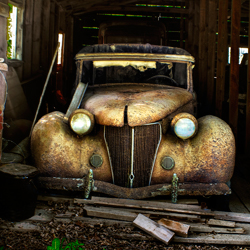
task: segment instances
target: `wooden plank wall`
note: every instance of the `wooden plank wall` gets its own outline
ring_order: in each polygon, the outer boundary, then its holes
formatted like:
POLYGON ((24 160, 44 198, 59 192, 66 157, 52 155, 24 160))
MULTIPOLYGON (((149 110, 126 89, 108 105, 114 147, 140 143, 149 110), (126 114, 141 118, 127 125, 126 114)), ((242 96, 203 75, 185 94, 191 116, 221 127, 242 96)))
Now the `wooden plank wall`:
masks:
MULTIPOLYGON (((247 155, 250 151, 250 63, 248 63, 247 70, 247 85, 246 108, 246 135, 245 148, 245 152, 247 155)), ((248 39, 248 50, 250 53, 250 39, 248 39)), ((250 22, 250 0, 249 2, 249 24, 250 22)), ((248 34, 250 37, 250 25, 248 28, 248 34)))
POLYGON ((196 58, 195 67, 193 71, 194 75, 194 88, 197 93, 198 99, 200 104, 199 111, 200 109, 199 115, 210 114, 214 114, 215 91, 214 93, 215 85, 215 78, 214 80, 215 72, 216 44, 217 20, 218 13, 217 15, 218 0, 208 0, 210 1, 203 0, 199 1, 189 0, 189 4, 188 9, 189 12, 187 20, 188 24, 188 29, 186 49, 196 58))
MULTIPOLYGON (((59 30, 65 33, 66 40, 65 47, 65 51, 72 48, 72 39, 68 39, 68 32, 70 37, 72 37, 72 30, 71 32, 72 26, 66 24, 65 12, 55 1, 51 0, 26 0, 25 3, 24 22, 23 37, 24 41, 23 46, 23 69, 22 82, 32 78, 37 75, 42 74, 46 75, 48 71, 57 45, 58 35, 59 30)), ((69 18, 70 22, 72 18, 69 18)))

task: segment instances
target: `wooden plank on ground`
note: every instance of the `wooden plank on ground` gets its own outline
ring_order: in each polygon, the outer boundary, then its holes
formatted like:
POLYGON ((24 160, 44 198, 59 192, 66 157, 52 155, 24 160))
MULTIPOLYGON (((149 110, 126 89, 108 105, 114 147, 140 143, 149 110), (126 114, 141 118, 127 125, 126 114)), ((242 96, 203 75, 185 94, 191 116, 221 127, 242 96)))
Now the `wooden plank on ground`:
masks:
POLYGON ((24 221, 21 222, 7 223, 0 225, 0 229, 7 229, 13 231, 23 232, 27 232, 40 231, 40 226, 37 225, 30 222, 24 221))
POLYGON ((235 227, 236 223, 231 221, 225 221, 221 220, 209 219, 207 223, 208 225, 217 226, 231 227, 235 227))
MULTIPOLYGON (((136 200, 124 199, 116 198, 92 197, 91 201, 95 204, 118 206, 128 205, 127 206, 131 205, 131 207, 134 205, 139 208, 150 207, 155 208, 153 207, 164 208, 170 208, 191 211, 189 210, 196 211, 200 211, 204 212, 204 211, 200 206, 196 205, 176 204, 163 202, 155 201, 136 200)), ((77 199, 74 200, 80 203, 81 200, 77 199)), ((210 210, 205 210, 208 211, 210 210)))
POLYGON ((149 210, 138 209, 122 208, 115 208, 118 210, 126 211, 135 213, 140 214, 138 213, 144 214, 148 214, 149 216, 149 218, 154 219, 165 218, 182 220, 187 221, 194 221, 205 222, 205 219, 201 219, 201 217, 196 215, 186 214, 173 213, 169 212, 165 212, 149 210))
POLYGON ((247 213, 249 212, 248 210, 241 201, 238 196, 234 191, 235 190, 231 190, 233 191, 231 195, 230 196, 229 208, 231 212, 243 213, 247 213))
POLYGON ((187 237, 188 236, 188 232, 190 227, 190 225, 185 224, 175 221, 163 218, 156 222, 159 222, 157 223, 169 229, 170 230, 175 232, 177 236, 178 235, 183 237, 187 237))
POLYGON ((214 211, 214 218, 216 219, 232 221, 239 222, 243 222, 250 223, 250 214, 248 213, 242 213, 226 212, 214 211))
POLYGON ((36 209, 35 211, 35 215, 26 220, 26 221, 30 221, 45 222, 50 222, 54 217, 54 213, 53 213, 50 211, 42 209, 36 209))
POLYGON ((245 233, 245 229, 242 227, 229 228, 225 227, 212 227, 206 224, 196 223, 189 223, 190 225, 190 234, 191 232, 200 233, 213 233, 230 234, 241 234, 245 233))
POLYGON ((166 244, 169 244, 175 234, 175 233, 160 225, 154 221, 141 214, 139 214, 133 222, 133 224, 154 237, 158 239, 166 244))
POLYGON ((250 245, 250 235, 241 235, 223 234, 211 234, 207 235, 191 235, 188 237, 187 238, 183 237, 175 236, 172 242, 179 243, 187 243, 206 244, 211 244, 230 245, 250 245))
POLYGON ((138 213, 129 212, 120 210, 114 209, 107 207, 97 207, 89 206, 85 205, 84 208, 88 216, 100 217, 103 218, 128 221, 133 221, 137 217, 138 213))
POLYGON ((75 216, 77 217, 73 217, 71 220, 78 225, 78 224, 85 225, 83 224, 94 225, 101 225, 110 226, 117 225, 123 227, 134 227, 132 222, 122 221, 118 220, 98 218, 93 218, 87 217, 75 216))
POLYGON ((248 181, 241 176, 236 174, 235 174, 232 179, 232 188, 233 190, 237 195, 242 203, 244 204, 245 208, 247 208, 247 212, 249 212, 250 210, 250 198, 249 200, 250 185, 249 181, 248 181))
MULTIPOLYGON (((186 237, 174 236, 172 242, 173 243, 179 243, 198 244, 210 244, 231 245, 250 245, 250 235, 243 235, 221 234, 197 234, 193 235, 189 235, 189 237, 185 238, 186 237)), ((134 232, 133 234, 119 233, 120 234, 114 233, 110 233, 110 234, 113 238, 117 238, 127 240, 137 240, 150 241, 154 241, 153 237, 134 232)))

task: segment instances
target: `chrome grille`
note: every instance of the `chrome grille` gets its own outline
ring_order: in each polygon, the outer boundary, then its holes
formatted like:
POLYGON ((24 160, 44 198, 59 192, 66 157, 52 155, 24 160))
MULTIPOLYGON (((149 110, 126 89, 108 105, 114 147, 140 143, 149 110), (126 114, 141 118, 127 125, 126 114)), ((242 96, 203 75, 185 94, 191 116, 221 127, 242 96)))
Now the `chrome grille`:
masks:
POLYGON ((123 127, 105 127, 105 137, 107 144, 110 156, 112 167, 113 168, 114 184, 125 187, 131 187, 130 183, 131 169, 131 159, 134 156, 133 164, 132 165, 134 178, 132 182, 132 187, 139 187, 148 186, 150 182, 151 174, 154 161, 161 138, 161 125, 158 123, 153 123, 151 124, 135 127, 134 128, 134 133, 132 132, 132 128, 127 125, 123 127), (132 147, 134 150, 132 155, 131 153, 132 147), (133 138, 133 134, 134 134, 134 141, 133 138))

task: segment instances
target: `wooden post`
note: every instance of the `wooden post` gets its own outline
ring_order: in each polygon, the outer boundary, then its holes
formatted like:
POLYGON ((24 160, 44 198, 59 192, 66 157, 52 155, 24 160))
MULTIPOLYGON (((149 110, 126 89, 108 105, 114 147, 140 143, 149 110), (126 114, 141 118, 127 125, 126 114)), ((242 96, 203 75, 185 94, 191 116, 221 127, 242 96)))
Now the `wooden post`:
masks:
MULTIPOLYGON (((250 63, 248 58, 247 75, 247 88, 246 105, 246 127, 245 148, 245 152, 246 154, 250 152, 250 63)), ((250 52, 250 26, 248 26, 248 56, 250 52)), ((249 23, 250 21, 250 0, 249 2, 249 23)))
POLYGON ((24 30, 23 55, 23 61, 25 62, 23 66, 23 79, 25 79, 30 78, 31 74, 32 64, 32 50, 33 52, 32 45, 32 41, 33 21, 33 0, 26 0, 24 16, 24 30))
POLYGON ((225 88, 225 67, 227 62, 228 46, 228 33, 227 26, 228 4, 228 0, 219 0, 219 4, 218 25, 218 35, 217 56, 217 69, 216 90, 216 107, 215 112, 216 116, 221 117, 222 117, 222 105, 224 100, 225 88))
POLYGON ((33 27, 32 46, 32 75, 35 75, 39 73, 40 65, 40 61, 41 53, 40 55, 41 37, 41 18, 42 4, 42 0, 36 0, 34 5, 33 22, 33 27))
POLYGON ((232 8, 231 6, 232 13, 231 34, 231 58, 230 77, 230 81, 229 102, 229 124, 231 127, 236 138, 237 138, 237 133, 238 111, 238 104, 239 82, 239 58, 240 36, 240 30, 241 10, 241 6, 238 1, 239 0, 232 0, 232 8))
POLYGON ((208 27, 208 56, 207 83, 207 98, 208 110, 209 114, 214 113, 214 103, 215 97, 214 88, 214 84, 215 78, 214 80, 215 74, 215 55, 216 43, 217 13, 217 0, 209 0, 209 7, 208 12, 209 16, 208 27))
POLYGON ((50 39, 48 30, 50 25, 50 0, 43 0, 42 13, 41 33, 41 63, 43 71, 48 72, 49 68, 49 43, 50 39))
POLYGON ((199 32, 199 89, 200 89, 198 97, 203 107, 201 112, 206 111, 204 104, 206 105, 206 102, 203 101, 206 100, 207 79, 207 60, 208 56, 207 45, 207 24, 206 26, 207 18, 207 1, 205 0, 201 0, 200 3, 200 18, 199 25, 200 23, 199 32))

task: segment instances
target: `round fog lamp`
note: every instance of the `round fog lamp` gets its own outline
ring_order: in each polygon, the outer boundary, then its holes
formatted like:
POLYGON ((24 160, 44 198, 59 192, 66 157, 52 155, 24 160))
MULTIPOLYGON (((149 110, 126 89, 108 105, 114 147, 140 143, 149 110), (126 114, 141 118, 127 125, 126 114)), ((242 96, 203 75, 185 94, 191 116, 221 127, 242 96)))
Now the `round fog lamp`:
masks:
POLYGON ((71 128, 76 134, 81 135, 85 135, 91 132, 93 128, 94 124, 94 117, 91 113, 86 110, 81 109, 77 109, 79 110, 74 111, 69 118, 69 123, 71 128))
POLYGON ((171 125, 176 135, 180 138, 185 140, 186 139, 192 138, 196 133, 198 129, 198 124, 196 118, 190 114, 186 113, 181 113, 177 115, 176 115, 173 120, 172 119, 171 125))

